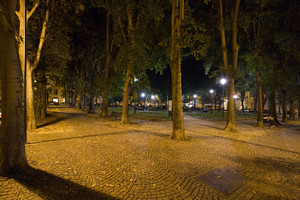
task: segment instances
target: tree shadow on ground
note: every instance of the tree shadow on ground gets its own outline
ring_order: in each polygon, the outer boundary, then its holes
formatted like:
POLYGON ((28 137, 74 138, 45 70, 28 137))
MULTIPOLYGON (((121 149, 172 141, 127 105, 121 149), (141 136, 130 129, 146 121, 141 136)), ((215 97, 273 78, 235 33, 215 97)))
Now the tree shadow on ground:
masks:
POLYGON ((25 172, 16 174, 11 177, 31 191, 35 193, 43 199, 73 199, 71 200, 80 199, 80 200, 85 199, 91 200, 98 199, 114 200, 118 199, 104 193, 85 187, 81 185, 54 175, 41 170, 30 167, 25 172))
POLYGON ((37 128, 40 128, 55 124, 65 120, 69 118, 67 117, 60 117, 62 118, 57 118, 53 120, 46 122, 37 126, 37 128))

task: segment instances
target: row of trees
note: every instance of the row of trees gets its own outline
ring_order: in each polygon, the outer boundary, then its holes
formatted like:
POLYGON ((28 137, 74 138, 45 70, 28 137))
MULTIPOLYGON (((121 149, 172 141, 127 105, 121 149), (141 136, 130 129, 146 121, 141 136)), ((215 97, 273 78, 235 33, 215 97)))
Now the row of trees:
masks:
POLYGON ((300 27, 293 23, 300 21, 297 11, 299 4, 296 0, 280 1, 259 0, 231 1, 213 0, 209 1, 159 0, 140 1, 128 0, 74 1, 70 0, 58 1, 45 0, 35 1, 15 0, 1 0, 0 8, 1 22, 0 38, 1 46, 1 81, 3 116, 1 129, 0 174, 6 174, 14 168, 26 166, 26 159, 24 149, 26 134, 23 127, 26 121, 28 131, 36 128, 36 117, 45 117, 46 109, 46 86, 63 86, 67 102, 73 102, 77 99, 77 106, 84 105, 87 99, 91 100, 89 112, 94 112, 94 98, 100 95, 103 99, 101 116, 107 116, 108 98, 113 95, 122 95, 123 101, 121 124, 130 123, 128 115, 128 101, 130 92, 136 97, 138 88, 147 86, 149 82, 146 75, 146 69, 162 73, 166 66, 170 66, 172 79, 173 123, 172 140, 186 140, 182 109, 181 60, 186 56, 193 56, 198 60, 202 60, 207 71, 214 75, 225 75, 229 80, 227 92, 229 98, 227 123, 225 129, 229 131, 236 131, 233 94, 237 85, 235 81, 245 87, 237 88, 242 91, 251 90, 258 96, 258 111, 257 126, 263 127, 263 117, 262 99, 264 94, 268 94, 272 107, 271 112, 276 118, 275 101, 276 96, 281 99, 285 117, 287 101, 299 101, 299 40, 297 36, 300 27), (22 102, 25 102, 27 114, 26 120, 22 120, 23 113, 22 102), (22 79, 26 96, 22 98, 22 79), (15 20, 15 11, 19 21, 15 20))

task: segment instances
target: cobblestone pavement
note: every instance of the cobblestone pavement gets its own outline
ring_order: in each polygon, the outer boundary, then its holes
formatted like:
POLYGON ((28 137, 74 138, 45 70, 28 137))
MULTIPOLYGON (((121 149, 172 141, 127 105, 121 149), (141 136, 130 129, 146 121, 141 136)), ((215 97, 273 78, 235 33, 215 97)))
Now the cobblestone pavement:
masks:
POLYGON ((153 122, 137 120, 132 120, 132 124, 124 127, 115 120, 111 119, 101 119, 94 115, 88 114, 69 108, 52 109, 50 120, 28 135, 28 142, 26 149, 28 161, 31 167, 26 173, 9 178, 0 178, 0 199, 147 199, 282 199, 300 199, 300 123, 285 124, 282 128, 265 128, 261 129, 254 127, 255 121, 237 121, 238 133, 228 133, 222 130, 224 123, 209 121, 185 116, 186 133, 191 141, 185 142, 175 142, 170 140, 171 122, 167 121, 153 122))

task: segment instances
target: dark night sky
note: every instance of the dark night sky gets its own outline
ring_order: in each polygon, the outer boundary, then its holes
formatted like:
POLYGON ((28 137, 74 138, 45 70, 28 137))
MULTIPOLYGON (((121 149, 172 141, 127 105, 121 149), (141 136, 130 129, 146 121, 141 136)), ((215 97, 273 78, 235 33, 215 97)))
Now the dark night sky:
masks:
MULTIPOLYGON (((213 79, 211 79, 205 74, 205 70, 203 66, 202 65, 201 61, 197 62, 194 58, 190 57, 188 59, 184 59, 182 63, 182 85, 183 95, 190 95, 197 91, 198 90, 205 89, 209 88, 213 86, 213 79)), ((151 86, 154 91, 157 90, 162 91, 166 90, 171 91, 171 73, 169 65, 164 71, 162 75, 158 74, 155 74, 155 71, 148 71, 147 74, 149 78, 151 86)))

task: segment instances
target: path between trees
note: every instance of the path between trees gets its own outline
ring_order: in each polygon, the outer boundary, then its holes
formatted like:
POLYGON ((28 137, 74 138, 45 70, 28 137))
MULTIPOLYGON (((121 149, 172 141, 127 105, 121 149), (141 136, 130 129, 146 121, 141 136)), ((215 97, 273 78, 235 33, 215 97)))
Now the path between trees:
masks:
POLYGON ((33 168, 28 172, 9 179, 0 178, 0 199, 277 199, 300 199, 299 189, 300 183, 300 130, 300 123, 284 125, 285 128, 265 128, 261 129, 254 127, 255 121, 249 120, 237 122, 238 133, 228 133, 222 130, 226 126, 224 122, 207 121, 189 116, 185 116, 185 129, 190 141, 186 142, 175 142, 170 139, 172 125, 170 121, 154 122, 132 119, 132 125, 124 126, 112 118, 102 119, 95 114, 89 114, 70 108, 50 108, 50 116, 47 120, 40 124, 38 129, 29 133, 26 149, 29 164, 33 168))

